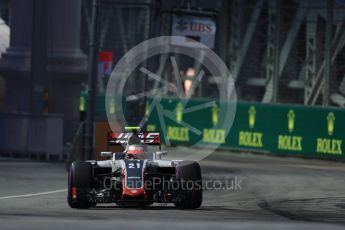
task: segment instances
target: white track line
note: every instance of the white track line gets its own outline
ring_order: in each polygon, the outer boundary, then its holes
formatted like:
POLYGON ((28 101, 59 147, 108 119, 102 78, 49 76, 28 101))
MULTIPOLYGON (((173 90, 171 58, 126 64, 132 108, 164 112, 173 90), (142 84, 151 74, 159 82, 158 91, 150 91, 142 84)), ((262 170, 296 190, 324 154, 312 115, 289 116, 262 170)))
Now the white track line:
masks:
POLYGON ((32 197, 36 196, 47 195, 57 193, 65 192, 68 190, 66 189, 62 189, 58 190, 44 192, 36 193, 29 194, 19 195, 8 196, 0 197, 0 200, 16 198, 21 198, 32 197))

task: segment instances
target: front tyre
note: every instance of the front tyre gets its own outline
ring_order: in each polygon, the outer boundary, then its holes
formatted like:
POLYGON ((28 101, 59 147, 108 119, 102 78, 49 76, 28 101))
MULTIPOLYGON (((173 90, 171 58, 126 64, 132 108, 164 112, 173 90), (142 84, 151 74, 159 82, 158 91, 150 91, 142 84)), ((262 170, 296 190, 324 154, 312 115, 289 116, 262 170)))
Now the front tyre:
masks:
POLYGON ((177 177, 180 182, 181 188, 180 194, 176 202, 174 203, 177 208, 184 209, 195 209, 200 207, 202 203, 202 181, 200 165, 196 162, 190 162, 184 161, 178 163, 177 170, 177 177))
POLYGON ((95 205, 89 200, 88 195, 88 190, 92 185, 92 165, 88 162, 81 162, 77 161, 72 163, 68 175, 68 192, 67 199, 68 203, 71 208, 84 209, 90 208, 95 205))

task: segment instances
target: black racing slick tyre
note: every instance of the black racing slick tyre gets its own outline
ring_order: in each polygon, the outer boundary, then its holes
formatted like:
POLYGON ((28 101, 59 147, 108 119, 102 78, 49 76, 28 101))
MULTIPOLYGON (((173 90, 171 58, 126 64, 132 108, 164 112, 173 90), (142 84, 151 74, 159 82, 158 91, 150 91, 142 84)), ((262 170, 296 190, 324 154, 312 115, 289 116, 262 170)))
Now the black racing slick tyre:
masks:
POLYGON ((70 167, 68 177, 68 192, 67 199, 68 203, 71 208, 84 209, 90 208, 95 205, 89 200, 87 192, 90 187, 91 189, 92 183, 92 165, 88 162, 73 162, 70 167))
POLYGON ((177 177, 180 182, 180 194, 176 202, 174 203, 177 208, 184 209, 195 209, 200 207, 202 203, 202 181, 200 165, 196 162, 191 162, 184 161, 178 163, 177 170, 177 177))

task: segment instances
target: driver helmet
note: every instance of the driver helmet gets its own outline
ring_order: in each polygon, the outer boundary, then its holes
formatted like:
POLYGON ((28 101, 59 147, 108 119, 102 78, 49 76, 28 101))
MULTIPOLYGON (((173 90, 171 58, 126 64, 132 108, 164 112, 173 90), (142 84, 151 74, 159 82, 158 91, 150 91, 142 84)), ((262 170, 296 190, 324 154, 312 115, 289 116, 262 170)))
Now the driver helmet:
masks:
POLYGON ((139 145, 131 145, 128 147, 127 154, 134 155, 140 155, 145 153, 143 146, 139 145))

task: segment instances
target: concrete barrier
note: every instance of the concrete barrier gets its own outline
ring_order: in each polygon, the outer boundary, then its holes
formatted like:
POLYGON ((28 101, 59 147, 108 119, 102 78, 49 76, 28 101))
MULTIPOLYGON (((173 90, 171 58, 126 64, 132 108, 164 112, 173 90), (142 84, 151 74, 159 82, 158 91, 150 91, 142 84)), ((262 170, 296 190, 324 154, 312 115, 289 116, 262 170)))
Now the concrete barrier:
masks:
MULTIPOLYGON (((228 118, 224 116, 220 103, 224 103, 233 106, 230 102, 221 102, 205 100, 193 100, 189 101, 186 107, 181 107, 181 100, 172 98, 160 100, 161 111, 170 111, 171 117, 162 116, 165 125, 166 141, 168 137, 170 144, 181 145, 190 145, 195 144, 203 146, 212 145, 219 145, 224 148, 239 149, 247 151, 251 151, 266 152, 278 155, 290 155, 326 159, 345 160, 344 152, 345 130, 345 110, 336 108, 310 107, 306 106, 282 104, 278 105, 239 102, 236 106, 236 115, 232 127, 227 134, 227 127, 222 126, 222 120, 228 118), (192 112, 184 113, 187 108, 207 104, 211 105, 192 112), (192 127, 200 131, 199 135, 191 131, 192 127)), ((156 130, 164 133, 157 111, 153 110, 148 119, 148 130, 156 130)))
POLYGON ((62 160, 63 156, 63 115, 55 114, 40 114, 18 113, 0 113, 0 137, 3 139, 0 142, 0 152, 17 153, 25 157, 28 157, 32 155, 44 155, 47 160, 53 158, 62 160))

